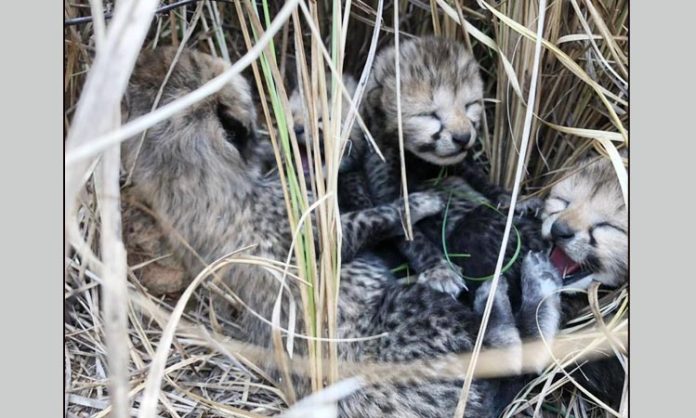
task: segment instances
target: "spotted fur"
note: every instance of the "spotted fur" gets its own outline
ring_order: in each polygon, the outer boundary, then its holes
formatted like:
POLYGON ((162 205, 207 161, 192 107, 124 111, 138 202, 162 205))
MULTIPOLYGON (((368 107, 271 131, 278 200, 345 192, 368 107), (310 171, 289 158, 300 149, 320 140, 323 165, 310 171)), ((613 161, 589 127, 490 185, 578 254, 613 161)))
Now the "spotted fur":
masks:
MULTIPOLYGON (((582 266, 581 276, 587 276, 566 286, 572 289, 587 287, 593 281, 597 281, 608 287, 617 287, 625 284, 628 279, 628 215, 617 176, 609 158, 589 157, 571 168, 567 177, 553 186, 546 200, 542 214, 542 233, 574 261, 582 266)), ((616 410, 619 408, 624 387, 625 373, 622 365, 613 354, 609 353, 607 357, 585 364, 572 365, 574 378, 596 396, 616 410)), ((580 310, 587 308, 587 295, 566 293, 563 300, 563 318, 568 319, 575 318, 580 310)))
MULTIPOLYGON (((247 82, 237 76, 219 92, 148 130, 141 148, 136 137, 123 143, 124 166, 133 167, 133 192, 187 242, 196 255, 171 236, 169 243, 190 275, 195 275, 207 263, 242 247, 256 245, 248 251, 255 256, 283 260, 289 251, 291 234, 284 209, 281 183, 276 176, 263 175, 256 149, 255 116, 247 82)), ((401 201, 376 206, 368 212, 342 214, 341 219, 348 241, 342 244, 356 255, 352 261, 343 265, 339 290, 338 327, 339 338, 360 337, 388 332, 387 338, 338 345, 340 358, 353 360, 406 361, 468 351, 477 330, 480 314, 446 295, 419 284, 407 286, 398 283, 380 258, 361 250, 363 241, 389 235, 401 223, 401 201)), ((452 415, 462 382, 458 380, 414 379, 366 387, 338 403, 342 417, 448 417, 452 415)), ((128 89, 126 105, 129 119, 147 113, 174 55, 172 48, 144 52, 138 61, 128 89)), ((276 278, 254 266, 236 264, 219 273, 225 284, 251 309, 267 319, 280 288, 276 278)), ((172 101, 221 73, 227 67, 222 61, 203 54, 187 51, 182 56, 164 90, 163 104, 172 101)), ((235 318, 249 342, 270 346, 270 327, 244 309, 235 318)), ((493 394, 488 391, 489 382, 474 382, 466 417, 490 416, 493 394)), ((431 215, 442 209, 442 200, 433 194, 422 193, 411 195, 413 219, 431 215)), ((288 282, 290 296, 298 297, 298 283, 288 282)), ((281 310, 281 323, 287 323, 289 312, 281 310)), ((308 394, 307 385, 297 388, 300 395, 308 394)), ((301 355, 304 351, 300 343, 297 350, 301 355)), ((303 332, 302 324, 298 322, 298 331, 303 332)))
MULTIPOLYGON (((461 163, 475 140, 482 111, 482 83, 476 61, 463 45, 455 41, 436 37, 424 37, 402 42, 398 50, 400 75, 400 98, 404 148, 409 154, 406 166, 410 185, 423 179, 413 167, 426 165, 441 166, 461 163)), ((396 48, 390 47, 381 51, 376 58, 366 91, 362 112, 387 162, 382 162, 374 152, 365 156, 365 170, 373 203, 381 203, 392 200, 400 194, 400 172, 398 136, 399 117, 397 107, 396 48)), ((418 280, 446 293, 456 295, 466 286, 459 272, 446 261, 440 249, 426 238, 416 226, 411 242, 401 240, 397 245, 419 277, 418 280)))
MULTIPOLYGON (((453 40, 436 37, 423 37, 401 42, 399 50, 401 107, 404 147, 419 158, 437 165, 449 165, 460 162, 465 158, 466 150, 475 142, 482 109, 482 84, 477 63, 469 51, 461 44, 453 40)), ((371 131, 381 146, 396 147, 398 122, 397 111, 395 48, 390 47, 381 51, 376 58, 367 89, 364 110, 369 120, 371 131)))

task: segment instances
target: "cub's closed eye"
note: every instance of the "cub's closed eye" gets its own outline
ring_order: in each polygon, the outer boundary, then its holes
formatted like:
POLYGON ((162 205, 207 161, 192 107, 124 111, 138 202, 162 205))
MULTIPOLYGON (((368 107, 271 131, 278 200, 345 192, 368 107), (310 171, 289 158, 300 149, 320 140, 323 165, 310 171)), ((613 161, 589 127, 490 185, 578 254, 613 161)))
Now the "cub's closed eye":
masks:
POLYGON ((432 111, 434 112, 425 112, 414 115, 417 117, 420 117, 433 118, 439 121, 440 119, 436 112, 432 111))
POLYGON ((561 198, 557 196, 549 196, 546 201, 546 210, 548 213, 548 215, 553 215, 561 212, 567 209, 570 204, 570 202, 565 199, 561 198))
POLYGON ((601 222, 594 224, 591 229, 604 228, 610 228, 616 230, 625 234, 627 234, 627 232, 625 229, 615 225, 608 222, 601 222))
POLYGON ((465 108, 468 110, 471 107, 475 105, 480 104, 481 100, 482 99, 478 99, 471 101, 465 104, 465 108))

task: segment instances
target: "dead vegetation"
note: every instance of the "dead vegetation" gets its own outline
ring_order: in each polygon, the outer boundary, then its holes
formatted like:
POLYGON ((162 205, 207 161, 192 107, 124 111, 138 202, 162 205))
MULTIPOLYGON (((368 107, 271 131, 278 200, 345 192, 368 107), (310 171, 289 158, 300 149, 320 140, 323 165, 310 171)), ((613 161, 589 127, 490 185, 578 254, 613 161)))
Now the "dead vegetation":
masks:
MULTIPOLYGON (((350 72, 359 79, 380 47, 404 38, 433 33, 462 40, 472 48, 484 71, 486 115, 478 157, 489 164, 491 180, 523 194, 542 194, 591 148, 612 157, 627 200, 627 174, 615 149, 628 147, 628 2, 624 0, 512 1, 498 3, 462 0, 342 1, 187 1, 123 0, 115 9, 112 1, 66 2, 65 7, 65 43, 66 229, 69 241, 65 272, 66 414, 71 417, 135 416, 148 417, 268 416, 286 412, 290 401, 283 389, 273 386, 253 364, 259 350, 237 342, 234 335, 220 336, 222 319, 211 313, 208 293, 213 290, 203 277, 183 295, 152 296, 135 277, 151 260, 128 261, 121 242, 120 185, 128 176, 119 166, 118 143, 215 90, 215 84, 195 96, 154 110, 147 118, 122 126, 118 117, 120 99, 139 49, 164 45, 187 46, 237 63, 227 74, 241 71, 256 84, 262 125, 272 139, 288 194, 286 200, 291 226, 306 236, 310 227, 297 228, 299 219, 309 208, 301 169, 296 168, 298 144, 285 120, 291 79, 302 86, 310 108, 341 115, 342 100, 327 101, 327 91, 342 91, 338 77, 327 86, 323 71, 350 72), (542 39, 537 43, 538 22, 543 16, 542 39)), ((346 144, 339 125, 324 122, 324 136, 328 138, 322 155, 315 143, 314 166, 327 165, 326 179, 313 178, 312 187, 321 204, 316 207, 320 244, 305 239, 295 250, 296 259, 319 259, 296 266, 299 277, 315 286, 300 301, 315 319, 316 335, 335 336, 332 314, 337 296, 330 291, 340 259, 335 221, 335 192, 339 150, 346 144)), ((531 412, 548 416, 626 416, 627 408, 615 411, 593 399, 552 364, 509 411, 509 416, 531 412)), ((573 340, 576 332, 589 331, 593 341, 628 363, 625 345, 628 319, 628 292, 624 288, 604 296, 593 287, 585 315, 562 332, 573 340), (607 332, 617 332, 616 338, 608 339, 607 332)), ((335 342, 315 343, 310 348, 306 372, 317 386, 335 383, 325 396, 332 398, 355 386, 336 359, 335 342)), ((584 340, 583 346, 559 351, 558 363, 591 351, 592 343, 584 340)), ((310 399, 287 412, 303 416, 302 406, 319 411, 317 399, 310 399)), ((433 364, 412 364, 410 372, 426 374, 433 364)), ((476 361, 478 374, 486 372, 486 352, 476 361)), ((250 262, 237 255, 232 262, 250 262)), ((314 122, 307 129, 318 132, 314 122)), ((449 359, 462 366, 462 359, 449 359)))

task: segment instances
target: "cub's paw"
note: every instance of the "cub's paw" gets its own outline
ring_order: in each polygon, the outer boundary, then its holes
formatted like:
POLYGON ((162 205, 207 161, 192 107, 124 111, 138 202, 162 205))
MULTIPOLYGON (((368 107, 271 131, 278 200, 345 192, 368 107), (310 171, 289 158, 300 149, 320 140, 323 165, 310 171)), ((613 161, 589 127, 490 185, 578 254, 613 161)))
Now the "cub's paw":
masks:
POLYGON ((525 299, 530 301, 543 299, 552 295, 557 294, 563 283, 561 275, 552 264, 547 256, 540 252, 531 252, 526 255, 522 265, 522 292, 525 299))
POLYGON ((517 215, 524 216, 531 216, 538 217, 542 210, 544 206, 544 200, 538 197, 531 197, 517 202, 515 211, 517 215))
POLYGON ((463 290, 467 290, 467 287, 456 266, 451 266, 445 260, 443 262, 421 273, 418 277, 418 282, 425 284, 437 291, 445 293, 455 297, 463 290))
MULTIPOLYGON (((475 312, 482 314, 485 308, 485 307, 493 280, 487 280, 481 284, 476 291, 474 301, 474 308, 475 312)), ((502 302, 509 302, 508 291, 508 284, 505 277, 500 277, 497 288, 496 287, 495 301, 502 302)))
POLYGON ((441 213, 444 209, 445 203, 439 194, 428 192, 417 192, 409 194, 409 204, 411 220, 412 223, 416 223, 422 219, 431 216, 441 213))
POLYGON ((339 165, 339 174, 356 170, 363 164, 367 144, 365 139, 362 138, 356 139, 349 138, 339 165))
POLYGON ((494 197, 494 198, 492 202, 491 203, 497 207, 500 210, 509 208, 511 204, 511 195, 507 193, 501 193, 494 197))
MULTIPOLYGON (((520 216, 533 216, 537 217, 543 208, 544 206, 544 200, 537 197, 523 198, 518 197, 518 199, 515 205, 515 215, 520 216)), ((495 203, 499 209, 505 209, 509 208, 512 202, 512 198, 510 194, 506 193, 502 193, 497 196, 495 203)))

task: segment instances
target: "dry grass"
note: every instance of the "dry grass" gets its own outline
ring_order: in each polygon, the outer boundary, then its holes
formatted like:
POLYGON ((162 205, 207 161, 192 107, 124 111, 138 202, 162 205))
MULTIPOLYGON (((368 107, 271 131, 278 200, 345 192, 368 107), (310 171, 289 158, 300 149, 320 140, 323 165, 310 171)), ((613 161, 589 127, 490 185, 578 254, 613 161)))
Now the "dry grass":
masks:
MULTIPOLYGON (((287 416, 305 416, 308 406, 320 416, 332 416, 331 401, 377 375, 358 365, 352 369, 365 372, 359 380, 350 379, 336 357, 336 343, 310 337, 335 336, 336 283, 340 266, 340 232, 335 194, 338 162, 348 134, 337 123, 345 90, 336 76, 327 86, 324 71, 349 72, 365 80, 376 50, 397 40, 432 33, 459 39, 471 46, 484 71, 486 113, 478 157, 489 165, 491 180, 524 194, 542 194, 591 148, 612 157, 626 197, 627 175, 615 149, 628 146, 627 46, 628 4, 626 0, 551 0, 540 14, 538 1, 491 2, 460 0, 343 1, 294 2, 248 1, 121 1, 115 11, 111 1, 78 1, 65 4, 65 19, 77 23, 65 27, 66 230, 73 248, 65 265, 66 386, 67 416, 138 416, 143 417, 264 416, 282 413, 295 400, 291 386, 274 387, 254 363, 261 349, 234 343, 235 335, 219 336, 222 321, 211 312, 209 292, 221 292, 200 277, 201 285, 186 292, 187 301, 150 296, 138 283, 133 266, 127 268, 119 234, 118 143, 220 88, 231 73, 242 71, 257 85, 262 120, 273 144, 281 177, 287 189, 286 206, 297 244, 286 260, 253 260, 237 255, 225 262, 255 263, 312 284, 302 297, 305 327, 311 335, 290 337, 290 346, 282 344, 279 330, 271 353, 282 364, 295 343, 309 345, 304 371, 317 391, 329 383, 331 389, 297 404, 287 416), (237 62, 233 68, 200 91, 119 128, 118 105, 138 50, 166 44, 185 45, 237 62), (324 137, 329 138, 322 154, 314 143, 310 187, 318 199, 314 205, 308 200, 295 134, 287 125, 288 78, 296 79, 304 94, 311 121, 322 115, 324 137), (113 20, 85 19, 100 14, 103 9, 113 20), (538 43, 536 33, 541 13, 545 20, 538 43), (296 260, 318 260, 289 267, 291 255, 296 260), (310 227, 318 230, 320 241, 313 243, 310 227), (326 179, 316 178, 322 164, 326 166, 326 179), (302 222, 314 210, 317 223, 302 222), (140 18, 127 19, 129 8, 140 18)), ((587 355, 595 342, 627 363, 625 344, 629 293, 624 288, 598 299, 595 287, 589 293, 590 309, 561 333, 573 340, 579 332, 590 331, 590 343, 560 350, 548 368, 509 409, 508 417, 530 411, 547 416, 627 416, 627 410, 610 411, 558 368, 576 354, 587 355)), ((478 362, 457 358, 444 360, 450 367, 416 363, 398 371, 422 374, 477 362, 476 375, 507 372, 490 368, 486 362, 494 353, 482 352, 478 362)), ((307 129, 318 135, 319 126, 313 121, 307 129)), ((355 122, 365 128, 358 114, 355 122)))

